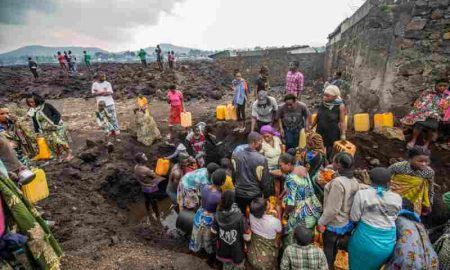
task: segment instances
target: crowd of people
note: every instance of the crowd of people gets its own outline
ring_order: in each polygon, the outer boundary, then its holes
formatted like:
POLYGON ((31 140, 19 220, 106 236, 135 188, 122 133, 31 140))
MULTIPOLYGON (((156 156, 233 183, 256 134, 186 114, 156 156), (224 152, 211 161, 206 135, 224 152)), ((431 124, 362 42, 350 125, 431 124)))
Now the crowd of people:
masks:
MULTIPOLYGON (((193 253, 205 252, 208 256, 208 264, 215 267, 222 263, 224 269, 243 269, 248 265, 256 269, 335 269, 336 258, 348 255, 349 269, 445 269, 450 266, 450 237, 447 231, 433 246, 420 219, 432 212, 435 193, 434 172, 430 165, 430 137, 436 133, 439 125, 448 125, 449 99, 447 79, 438 80, 433 89, 425 91, 416 102, 411 113, 402 118, 402 122, 413 126, 412 140, 407 144, 408 159, 390 166, 373 168, 368 173, 370 181, 365 183, 355 177, 355 159, 350 153, 337 151, 333 148, 334 142, 346 140, 347 124, 345 120, 347 111, 339 86, 343 84, 340 73, 324 87, 322 101, 313 120, 309 106, 300 101, 304 90, 304 76, 299 70, 299 62, 292 62, 287 73, 283 103, 270 95, 269 69, 263 66, 255 83, 255 99, 251 104, 251 122, 246 144, 238 145, 228 157, 217 152, 220 144, 214 134, 213 126, 202 122, 197 123, 185 133, 177 134, 174 127, 180 125, 185 106, 182 92, 174 85, 167 86, 167 100, 169 108, 167 141, 180 141, 174 153, 164 158, 172 162, 166 189, 162 189, 160 184, 166 180, 147 166, 148 158, 143 152, 136 153, 134 173, 142 188, 149 219, 160 223, 158 200, 168 196, 179 215, 184 230, 190 237, 189 248, 193 253), (425 135, 425 145, 416 145, 422 130, 425 135), (306 145, 301 147, 301 132, 306 132, 306 145)), ((67 127, 57 109, 36 93, 25 98, 29 109, 27 114, 35 130, 30 130, 10 112, 6 106, 0 104, 0 244, 0 251, 10 256, 0 260, 0 264, 11 265, 18 262, 8 247, 9 240, 18 245, 32 247, 32 241, 39 241, 39 246, 48 252, 45 257, 38 249, 28 252, 29 261, 46 270, 58 265, 61 250, 46 224, 31 205, 17 189, 20 172, 29 168, 31 159, 39 152, 35 142, 37 137, 44 138, 53 157, 61 162, 73 159, 67 127), (12 235, 4 228, 12 222, 18 223, 20 230, 12 235)), ((120 142, 120 127, 111 85, 102 71, 95 76, 91 91, 96 100, 95 119, 105 135, 105 145, 112 148, 114 144, 120 142)), ((232 102, 237 114, 237 128, 232 132, 243 133, 246 129, 246 108, 251 99, 252 86, 236 69, 231 86, 233 90, 232 102)), ((149 110, 149 103, 146 97, 139 95, 135 112, 138 125, 138 140, 149 146, 156 140, 161 138, 161 134, 149 110)), ((76 72, 76 64, 66 67, 66 58, 58 52, 61 68, 76 72)), ((162 66, 162 51, 158 45, 156 52, 162 66)), ((444 194, 444 200, 450 208, 450 194, 444 194)), ((145 50, 139 56, 145 66, 145 50)))
MULTIPOLYGON (((158 65, 158 68, 162 71, 164 68, 164 54, 159 44, 155 49, 156 61, 158 65)), ((167 52, 167 61, 168 65, 171 70, 175 68, 175 53, 173 50, 167 52)), ((144 67, 147 67, 147 53, 144 49, 140 49, 138 53, 137 54, 140 60, 144 67)))
MULTIPOLYGON (((429 143, 422 146, 408 144, 408 159, 385 167, 376 167, 369 171, 369 184, 355 177, 353 156, 349 153, 336 151, 333 146, 336 141, 346 141, 347 124, 346 120, 347 110, 339 88, 344 83, 339 72, 325 84, 322 102, 318 108, 316 116, 313 120, 308 106, 300 101, 305 77, 298 70, 298 63, 293 62, 287 75, 284 99, 282 104, 269 94, 268 68, 263 66, 255 85, 255 100, 251 106, 251 122, 248 143, 235 148, 231 156, 220 159, 214 153, 217 149, 217 141, 212 132, 211 126, 198 123, 176 148, 175 153, 167 158, 175 162, 170 173, 167 192, 184 223, 192 222, 192 226, 180 226, 190 236, 189 249, 194 253, 203 252, 208 254, 208 263, 213 267, 220 262, 224 269, 241 269, 249 265, 255 269, 335 269, 336 257, 347 255, 350 269, 444 269, 449 265, 444 259, 439 266, 439 259, 448 257, 448 235, 444 234, 438 243, 446 243, 447 247, 432 245, 420 217, 431 214, 434 195, 434 172, 430 165, 429 143), (299 147, 301 129, 306 130, 306 147, 299 147)), ((244 132, 246 128, 245 109, 250 100, 251 86, 236 69, 232 83, 233 95, 232 103, 236 110, 238 124, 234 132, 244 132)), ((171 107, 169 121, 170 127, 180 124, 180 114, 185 111, 182 93, 172 85, 168 93, 168 101, 171 107)), ((442 94, 433 108, 437 122, 444 119, 450 96, 442 94)), ((433 93, 442 93, 449 87, 446 78, 436 81, 433 93)), ((149 195, 154 205, 160 193, 149 195)), ((157 191, 160 180, 154 180, 153 186, 157 191)), ((140 160, 140 152, 135 161, 140 160)))

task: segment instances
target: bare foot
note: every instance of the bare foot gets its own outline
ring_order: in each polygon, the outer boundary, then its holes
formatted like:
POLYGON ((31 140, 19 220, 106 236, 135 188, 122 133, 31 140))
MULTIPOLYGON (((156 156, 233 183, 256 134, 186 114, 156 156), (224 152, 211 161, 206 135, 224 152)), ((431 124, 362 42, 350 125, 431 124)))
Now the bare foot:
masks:
POLYGON ((71 154, 68 154, 63 160, 64 161, 70 161, 75 157, 71 154))

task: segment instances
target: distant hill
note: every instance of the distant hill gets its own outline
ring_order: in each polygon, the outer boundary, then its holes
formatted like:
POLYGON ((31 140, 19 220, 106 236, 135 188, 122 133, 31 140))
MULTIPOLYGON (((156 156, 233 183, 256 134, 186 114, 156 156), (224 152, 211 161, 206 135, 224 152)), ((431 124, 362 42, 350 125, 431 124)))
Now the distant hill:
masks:
MULTIPOLYGON (((171 44, 166 43, 162 43, 160 44, 159 44, 163 52, 173 51, 178 54, 187 54, 192 50, 196 50, 198 49, 192 48, 179 46, 171 44)), ((156 48, 156 46, 150 46, 152 47, 143 48, 149 53, 153 53, 156 48)))
POLYGON ((51 47, 36 45, 27 46, 23 47, 17 49, 6 53, 0 54, 0 59, 6 59, 24 57, 32 57, 39 56, 43 57, 54 56, 57 51, 62 51, 60 52, 71 50, 73 54, 77 55, 81 55, 84 50, 88 51, 92 54, 99 52, 107 53, 108 52, 100 48, 90 47, 78 47, 74 46, 70 47, 51 47))

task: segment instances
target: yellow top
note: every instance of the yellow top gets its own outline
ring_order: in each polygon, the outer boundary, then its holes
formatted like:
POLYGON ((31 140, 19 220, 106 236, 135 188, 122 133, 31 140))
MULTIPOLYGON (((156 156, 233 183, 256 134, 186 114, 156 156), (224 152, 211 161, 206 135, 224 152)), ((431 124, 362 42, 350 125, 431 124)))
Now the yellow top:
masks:
POLYGON ((225 182, 221 187, 222 191, 223 192, 227 190, 234 190, 234 184, 233 184, 231 176, 227 176, 225 182))
POLYGON ((141 109, 146 108, 144 107, 148 106, 148 101, 146 97, 141 97, 143 98, 138 97, 137 102, 138 107, 141 109))

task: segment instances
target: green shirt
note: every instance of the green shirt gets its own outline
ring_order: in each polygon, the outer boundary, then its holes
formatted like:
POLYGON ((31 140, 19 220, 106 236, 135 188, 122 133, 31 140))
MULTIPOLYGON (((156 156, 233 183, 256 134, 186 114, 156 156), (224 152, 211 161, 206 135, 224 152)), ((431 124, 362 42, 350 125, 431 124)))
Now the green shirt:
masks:
POLYGON ((84 61, 86 62, 90 62, 91 58, 91 55, 89 54, 85 54, 84 57, 84 61))
POLYGON ((287 247, 284 252, 282 260, 280 266, 280 270, 302 269, 303 270, 328 270, 327 260, 323 251, 319 248, 311 244, 307 246, 301 246, 297 244, 292 244, 287 247))
POLYGON ((138 56, 139 56, 141 60, 145 60, 146 56, 146 52, 144 50, 140 50, 142 51, 139 51, 138 56))

